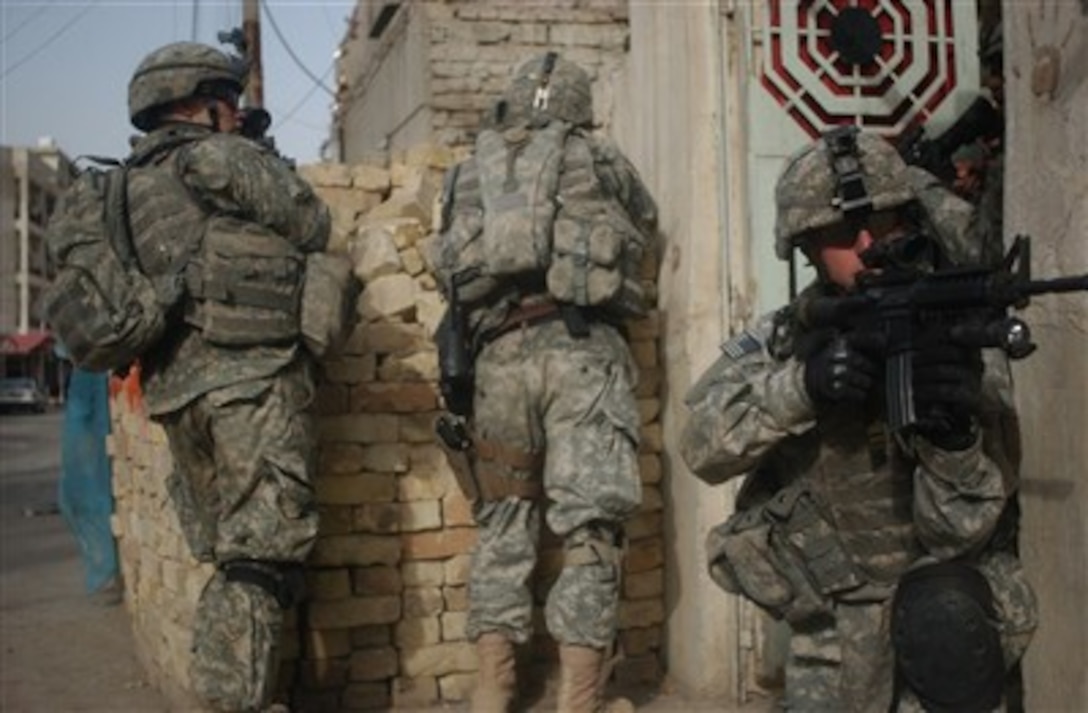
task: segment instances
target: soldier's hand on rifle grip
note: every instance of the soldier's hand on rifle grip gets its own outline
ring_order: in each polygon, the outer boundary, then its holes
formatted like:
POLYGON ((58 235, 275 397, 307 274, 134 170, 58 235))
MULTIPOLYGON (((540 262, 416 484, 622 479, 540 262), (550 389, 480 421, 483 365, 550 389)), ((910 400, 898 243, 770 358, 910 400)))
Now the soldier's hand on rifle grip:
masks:
POLYGON ((964 450, 974 443, 977 418, 981 404, 983 365, 980 350, 947 343, 930 345, 916 350, 913 356, 913 391, 918 433, 943 450, 964 450))
POLYGON ((805 389, 816 406, 835 404, 860 404, 865 402, 880 383, 881 362, 884 343, 879 334, 869 332, 852 332, 836 335, 820 348, 813 351, 805 361, 804 381, 805 389))

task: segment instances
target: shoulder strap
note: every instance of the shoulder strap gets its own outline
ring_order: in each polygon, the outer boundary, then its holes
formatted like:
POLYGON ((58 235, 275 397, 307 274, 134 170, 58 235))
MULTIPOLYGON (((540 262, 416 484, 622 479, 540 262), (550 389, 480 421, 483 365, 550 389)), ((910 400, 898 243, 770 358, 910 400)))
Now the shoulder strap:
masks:
POLYGON ((108 237, 112 247, 126 269, 139 268, 138 261, 133 242, 128 207, 127 183, 129 166, 127 162, 120 167, 105 173, 105 210, 104 214, 108 237))
POLYGON ((157 157, 199 139, 191 136, 179 136, 166 140, 142 151, 134 152, 114 170, 109 171, 106 175, 106 203, 105 220, 111 245, 125 267, 143 272, 134 244, 130 219, 128 199, 128 172, 131 168, 145 166, 157 157))

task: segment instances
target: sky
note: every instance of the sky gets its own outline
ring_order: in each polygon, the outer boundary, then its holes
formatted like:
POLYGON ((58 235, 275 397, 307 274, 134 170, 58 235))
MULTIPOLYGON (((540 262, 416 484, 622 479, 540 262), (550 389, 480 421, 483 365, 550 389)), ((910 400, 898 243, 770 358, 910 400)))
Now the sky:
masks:
MULTIPOLYGON (((126 156, 129 137, 138 132, 128 122, 127 86, 131 74, 146 54, 169 42, 194 40, 232 51, 218 41, 217 34, 242 25, 242 0, 0 0, 0 145, 36 146, 41 138, 50 137, 71 159, 81 155, 126 156)), ((270 131, 280 152, 302 164, 319 161, 321 144, 327 139, 333 100, 328 90, 335 90, 334 53, 343 38, 355 0, 262 0, 261 40, 265 106, 274 122, 270 131)))

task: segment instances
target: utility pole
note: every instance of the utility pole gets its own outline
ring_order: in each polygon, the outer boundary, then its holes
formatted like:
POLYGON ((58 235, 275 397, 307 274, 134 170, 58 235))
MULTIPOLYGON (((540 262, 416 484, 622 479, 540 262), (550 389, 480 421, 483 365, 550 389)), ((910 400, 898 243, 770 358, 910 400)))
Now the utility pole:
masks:
POLYGON ((243 0, 243 21, 242 30, 244 41, 244 56, 248 64, 248 78, 245 90, 246 108, 263 108, 263 74, 261 60, 260 11, 260 0, 243 0))

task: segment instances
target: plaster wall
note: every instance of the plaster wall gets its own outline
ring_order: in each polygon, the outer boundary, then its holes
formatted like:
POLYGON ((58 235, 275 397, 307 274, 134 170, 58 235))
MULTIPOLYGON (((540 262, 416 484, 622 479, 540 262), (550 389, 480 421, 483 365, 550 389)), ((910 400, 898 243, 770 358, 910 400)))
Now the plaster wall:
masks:
MULTIPOLYGON (((1088 293, 1037 298, 1024 315, 1031 326, 1040 349, 1028 359, 1017 363, 1014 373, 1023 432, 1022 557, 1039 599, 1040 625, 1025 661, 1027 709, 1039 711, 1080 711, 1088 709, 1088 628, 1084 622, 1084 604, 1088 597, 1088 438, 1088 293)), ((1033 239, 1033 273, 1036 278, 1088 272, 1088 2, 1032 3, 1004 0, 1006 94, 1008 107, 1005 201, 1005 235, 1030 234, 1033 239)))
POLYGON ((391 149, 403 149, 428 139, 431 128, 431 110, 428 105, 429 91, 429 77, 425 11, 415 3, 406 3, 379 38, 372 40, 360 40, 352 45, 360 54, 361 71, 352 77, 350 88, 341 101, 344 108, 341 120, 343 160, 348 163, 358 162, 379 152, 391 149))
POLYGON ((731 489, 707 487, 687 471, 675 448, 685 416, 684 393, 714 357, 728 333, 731 282, 746 269, 730 262, 728 159, 729 123, 724 92, 725 53, 718 6, 717 2, 680 4, 634 3, 630 5, 631 51, 625 77, 626 91, 617 91, 616 138, 633 160, 658 201, 665 246, 659 278, 663 336, 662 345, 665 386, 662 393, 667 506, 667 612, 666 667, 672 680, 686 692, 697 696, 739 698, 739 603, 716 587, 707 575, 702 544, 709 529, 722 521, 732 507, 731 489))

